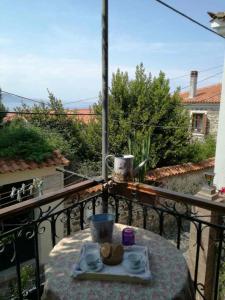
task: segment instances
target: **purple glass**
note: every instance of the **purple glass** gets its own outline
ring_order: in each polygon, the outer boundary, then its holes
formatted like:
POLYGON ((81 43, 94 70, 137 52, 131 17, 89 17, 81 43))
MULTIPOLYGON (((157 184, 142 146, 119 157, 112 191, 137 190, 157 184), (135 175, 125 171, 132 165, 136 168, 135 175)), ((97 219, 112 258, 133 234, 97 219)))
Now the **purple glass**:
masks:
POLYGON ((131 228, 127 228, 129 227, 125 228, 124 228, 122 232, 122 244, 126 246, 132 245, 135 244, 135 239, 134 230, 131 228))

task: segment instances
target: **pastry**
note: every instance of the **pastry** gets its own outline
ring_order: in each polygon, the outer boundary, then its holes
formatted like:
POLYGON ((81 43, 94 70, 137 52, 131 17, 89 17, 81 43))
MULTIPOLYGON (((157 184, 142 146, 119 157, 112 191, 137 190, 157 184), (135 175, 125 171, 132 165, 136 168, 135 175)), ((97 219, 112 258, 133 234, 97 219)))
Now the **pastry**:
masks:
POLYGON ((103 263, 107 264, 108 265, 116 265, 121 263, 123 258, 123 254, 124 252, 123 247, 121 244, 117 244, 103 243, 100 248, 100 252, 102 259, 103 263))

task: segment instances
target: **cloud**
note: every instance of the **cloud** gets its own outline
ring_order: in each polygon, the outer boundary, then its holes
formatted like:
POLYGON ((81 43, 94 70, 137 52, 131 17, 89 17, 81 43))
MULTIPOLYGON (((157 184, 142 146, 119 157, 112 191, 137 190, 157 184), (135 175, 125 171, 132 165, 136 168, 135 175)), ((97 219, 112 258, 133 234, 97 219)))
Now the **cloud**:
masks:
POLYGON ((63 58, 49 58, 40 56, 28 55, 17 56, 7 55, 0 55, 0 85, 3 90, 12 91, 33 97, 46 97, 46 88, 48 88, 57 94, 64 97, 69 100, 72 96, 75 97, 76 95, 83 98, 93 96, 100 90, 101 69, 100 60, 99 63, 86 60, 63 58))
POLYGON ((212 43, 203 41, 193 42, 164 42, 158 41, 150 42, 136 39, 132 37, 126 36, 121 36, 117 37, 113 36, 110 46, 110 50, 118 53, 129 53, 131 54, 135 52, 146 54, 146 53, 151 54, 176 54, 180 53, 181 54, 186 52, 197 53, 201 52, 209 54, 212 51, 223 51, 224 47, 222 43, 212 43))

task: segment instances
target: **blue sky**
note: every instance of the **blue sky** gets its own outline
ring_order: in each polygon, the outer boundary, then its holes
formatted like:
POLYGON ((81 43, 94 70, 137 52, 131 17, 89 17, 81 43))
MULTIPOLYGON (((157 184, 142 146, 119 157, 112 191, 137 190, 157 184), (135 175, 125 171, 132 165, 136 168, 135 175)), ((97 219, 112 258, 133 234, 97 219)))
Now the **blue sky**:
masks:
MULTIPOLYGON (((66 0, 62 1, 58 0, 1 0, 0 5, 1 16, 0 21, 0 85, 3 90, 37 99, 47 99, 47 88, 65 102, 74 101, 98 96, 101 86, 101 0, 66 0)), ((222 38, 218 37, 177 15, 153 0, 109 0, 109 64, 110 76, 118 68, 128 72, 132 79, 134 75, 135 66, 142 61, 147 71, 156 76, 160 70, 165 72, 168 78, 172 78, 187 74, 193 69, 202 70, 213 67, 220 67, 199 74, 200 80, 221 72, 225 53, 225 42, 222 38)), ((175 0, 164 0, 169 4, 181 10, 206 25, 210 26, 207 11, 221 11, 225 10, 224 0, 191 0, 187 1, 175 0)), ((189 82, 189 76, 170 81, 172 88, 179 85, 186 86, 189 82)), ((199 86, 206 85, 220 81, 222 75, 218 74, 214 77, 199 84, 199 86)), ((5 103, 9 108, 18 103, 15 98, 5 98, 5 103)), ((76 103, 72 106, 88 106, 93 100, 89 102, 76 103)))

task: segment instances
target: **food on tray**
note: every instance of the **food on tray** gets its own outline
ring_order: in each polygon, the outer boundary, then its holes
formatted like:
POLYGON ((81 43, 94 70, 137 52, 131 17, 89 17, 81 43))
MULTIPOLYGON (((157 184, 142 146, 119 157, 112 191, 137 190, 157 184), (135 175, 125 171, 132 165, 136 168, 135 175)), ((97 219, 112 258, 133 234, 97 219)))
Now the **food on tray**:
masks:
POLYGON ((101 245, 100 250, 100 255, 101 253, 103 263, 107 264, 108 265, 116 265, 121 263, 123 259, 123 255, 124 251, 123 246, 120 244, 115 244, 105 243, 101 245))

